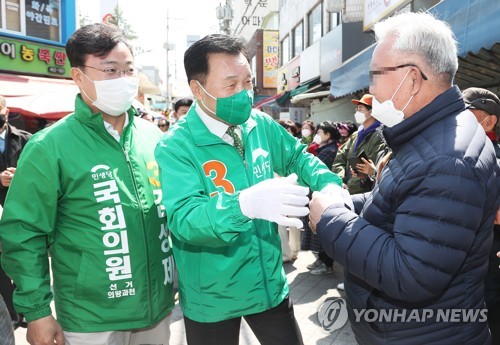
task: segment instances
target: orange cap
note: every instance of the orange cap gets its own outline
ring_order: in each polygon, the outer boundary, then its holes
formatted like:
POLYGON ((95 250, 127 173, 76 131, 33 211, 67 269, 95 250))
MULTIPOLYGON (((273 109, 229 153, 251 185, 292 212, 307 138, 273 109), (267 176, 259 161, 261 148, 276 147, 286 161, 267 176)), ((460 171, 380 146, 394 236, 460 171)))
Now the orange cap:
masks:
POLYGON ((364 94, 360 100, 355 100, 354 98, 351 102, 356 105, 363 104, 371 107, 372 106, 372 102, 373 96, 370 94, 364 94))

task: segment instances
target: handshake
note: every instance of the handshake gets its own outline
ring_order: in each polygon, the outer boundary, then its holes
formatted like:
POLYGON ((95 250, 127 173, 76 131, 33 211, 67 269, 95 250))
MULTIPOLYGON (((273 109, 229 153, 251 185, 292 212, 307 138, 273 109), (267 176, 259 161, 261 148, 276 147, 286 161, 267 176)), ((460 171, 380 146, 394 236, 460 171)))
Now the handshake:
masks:
MULTIPOLYGON (((309 209, 307 206, 309 202, 309 188, 297 185, 297 175, 293 174, 284 178, 270 179, 263 181, 240 192, 239 200, 241 212, 247 217, 253 219, 264 219, 285 226, 293 226, 299 228, 303 228, 303 222, 297 217, 302 217, 309 214, 309 209)), ((321 191, 330 196, 331 199, 337 199, 343 204, 352 205, 349 194, 347 191, 336 185, 329 185, 321 191)))

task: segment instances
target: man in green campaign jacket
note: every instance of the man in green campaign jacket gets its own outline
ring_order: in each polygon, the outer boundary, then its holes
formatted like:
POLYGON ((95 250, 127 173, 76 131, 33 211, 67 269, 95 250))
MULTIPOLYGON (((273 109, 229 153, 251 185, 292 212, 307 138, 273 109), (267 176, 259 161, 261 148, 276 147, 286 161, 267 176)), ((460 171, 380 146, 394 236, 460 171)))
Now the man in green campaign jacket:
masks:
POLYGON ((271 345, 284 344, 289 345, 302 344, 302 338, 294 316, 285 274, 282 265, 281 245, 276 223, 287 226, 302 227, 302 222, 294 217, 307 215, 308 189, 319 190, 331 185, 340 186, 341 180, 316 158, 304 151, 305 147, 269 116, 251 109, 253 96, 251 72, 241 39, 223 35, 210 35, 193 44, 185 53, 184 62, 191 89, 196 100, 186 116, 169 130, 158 145, 155 154, 159 165, 163 192, 169 227, 173 235, 174 254, 179 274, 180 303, 183 311, 188 344, 237 344, 241 318, 244 317, 261 343, 271 345), (275 172, 284 178, 274 178, 275 172), (294 183, 298 176, 300 186, 294 183))
POLYGON ((3 267, 17 285, 14 300, 16 310, 25 315, 28 322, 27 340, 32 344, 126 344, 169 344, 170 313, 174 306, 173 291, 174 264, 164 208, 161 204, 161 191, 153 149, 163 133, 153 124, 134 117, 135 111, 131 104, 137 92, 138 83, 132 54, 119 28, 104 24, 93 24, 81 28, 70 37, 66 49, 72 67, 71 75, 81 92, 75 99, 75 112, 32 137, 22 154, 7 199, 0 227, 3 250, 3 267), (50 247, 54 297, 58 322, 53 319, 49 304, 52 298, 47 247, 50 247))

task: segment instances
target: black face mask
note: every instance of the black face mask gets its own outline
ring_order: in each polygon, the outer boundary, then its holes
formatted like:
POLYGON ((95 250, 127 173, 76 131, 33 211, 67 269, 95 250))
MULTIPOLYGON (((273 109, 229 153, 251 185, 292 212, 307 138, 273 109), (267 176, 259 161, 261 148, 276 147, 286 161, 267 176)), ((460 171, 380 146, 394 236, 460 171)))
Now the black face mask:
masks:
POLYGON ((2 128, 6 122, 6 114, 0 114, 0 128, 2 128))

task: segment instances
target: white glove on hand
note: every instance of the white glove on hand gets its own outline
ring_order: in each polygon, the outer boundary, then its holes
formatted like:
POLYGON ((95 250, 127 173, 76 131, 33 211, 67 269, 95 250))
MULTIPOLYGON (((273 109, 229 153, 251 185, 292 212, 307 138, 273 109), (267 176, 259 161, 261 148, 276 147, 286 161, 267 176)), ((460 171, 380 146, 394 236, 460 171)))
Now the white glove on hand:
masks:
POLYGON ((354 206, 350 195, 347 189, 345 189, 335 184, 329 184, 320 191, 322 193, 329 196, 333 204, 340 204, 344 205, 352 211, 354 212, 354 206))
POLYGON ((306 206, 309 201, 308 196, 309 188, 297 185, 297 174, 293 174, 285 178, 269 179, 261 182, 240 192, 239 199, 241 212, 247 217, 253 219, 264 219, 285 226, 293 226, 299 228, 303 227, 302 221, 297 218, 287 218, 305 216, 309 214, 309 210, 306 206))

